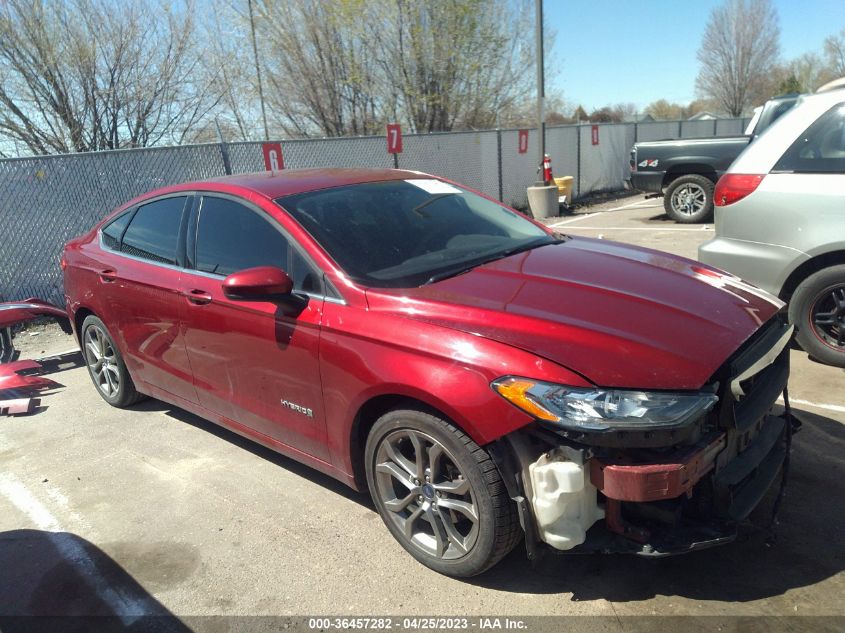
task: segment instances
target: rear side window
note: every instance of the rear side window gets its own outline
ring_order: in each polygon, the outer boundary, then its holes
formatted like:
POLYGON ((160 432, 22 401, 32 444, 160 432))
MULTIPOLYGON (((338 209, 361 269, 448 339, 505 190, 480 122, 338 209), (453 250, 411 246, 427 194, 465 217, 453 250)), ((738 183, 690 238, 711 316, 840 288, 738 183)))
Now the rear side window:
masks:
POLYGON ((122 237, 124 232, 132 217, 132 212, 129 211, 122 214, 107 224, 102 230, 103 242, 109 248, 119 250, 122 237))
POLYGON ((773 171, 780 172, 809 173, 845 173, 845 104, 839 104, 824 114, 804 132, 798 138, 775 165, 773 171))
POLYGON ((237 271, 257 266, 269 265, 284 269, 293 280, 295 289, 315 293, 321 292, 320 277, 310 263, 294 248, 290 246, 285 236, 267 218, 237 202, 224 198, 204 197, 200 211, 196 242, 196 268, 201 271, 225 276, 237 271))
POLYGON ((180 224, 186 197, 173 197, 155 201, 139 207, 125 232, 121 246, 121 251, 134 256, 157 262, 175 265, 180 224))

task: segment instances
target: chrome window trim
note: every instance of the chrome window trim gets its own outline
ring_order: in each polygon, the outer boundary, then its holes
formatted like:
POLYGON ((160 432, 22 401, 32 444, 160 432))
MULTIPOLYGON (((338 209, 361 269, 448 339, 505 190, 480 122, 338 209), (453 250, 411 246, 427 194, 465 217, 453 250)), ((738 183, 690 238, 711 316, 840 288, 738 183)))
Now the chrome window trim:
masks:
MULTIPOLYGON (((102 229, 98 229, 98 241, 100 248, 115 255, 142 263, 167 269, 182 273, 183 272, 197 275, 217 280, 224 280, 225 276, 217 274, 209 273, 190 268, 162 263, 128 254, 124 252, 115 250, 105 245, 102 234, 102 229)), ((296 291, 296 294, 300 294, 315 299, 340 305, 347 305, 347 302, 343 299, 301 291, 296 291)))

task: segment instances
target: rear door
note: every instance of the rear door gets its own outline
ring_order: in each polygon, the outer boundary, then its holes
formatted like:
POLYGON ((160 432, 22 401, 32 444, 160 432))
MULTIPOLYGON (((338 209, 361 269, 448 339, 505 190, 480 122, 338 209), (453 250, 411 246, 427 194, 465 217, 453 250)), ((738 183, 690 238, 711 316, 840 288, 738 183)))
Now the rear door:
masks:
POLYGON ((133 377, 194 404, 197 398, 181 328, 185 302, 179 291, 184 247, 180 248, 187 223, 187 208, 194 197, 179 193, 143 203, 126 215, 128 222, 122 221, 103 230, 102 243, 108 258, 107 265, 100 272, 100 293, 108 308, 109 321, 107 325, 116 337, 133 377))
POLYGON ((200 403, 205 408, 257 433, 327 461, 326 433, 318 357, 323 301, 319 271, 266 212, 242 199, 219 195, 203 195, 188 232, 188 269, 182 277, 182 292, 186 299, 184 335, 200 403), (222 291, 222 282, 229 273, 260 265, 278 266, 291 276, 296 290, 310 295, 306 307, 299 313, 288 312, 276 303, 235 301, 228 299, 222 291))

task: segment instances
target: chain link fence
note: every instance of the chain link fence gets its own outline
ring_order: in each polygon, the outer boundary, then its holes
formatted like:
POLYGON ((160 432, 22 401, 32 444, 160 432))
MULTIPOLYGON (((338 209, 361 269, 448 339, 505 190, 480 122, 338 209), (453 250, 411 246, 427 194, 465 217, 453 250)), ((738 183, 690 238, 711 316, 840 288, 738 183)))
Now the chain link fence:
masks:
MULTIPOLYGON (((249 142, 138 149, 0 160, 0 302, 37 297, 63 305, 62 277, 58 262, 64 242, 87 230, 112 209, 134 197, 161 186, 225 175, 227 159, 232 174, 265 170, 261 142, 249 142)), ((519 130, 500 130, 403 136, 403 152, 395 158, 398 167, 438 175, 463 183, 512 206, 527 207, 526 188, 537 180, 537 130, 529 130, 527 152, 519 153, 519 130)), ((598 144, 594 144, 592 125, 576 125, 547 128, 546 147, 556 176, 573 175, 575 199, 594 192, 620 190, 628 172, 628 155, 633 142, 698 136, 737 135, 744 130, 746 119, 598 125, 598 144)), ((387 153, 383 137, 290 140, 282 142, 285 168, 332 167, 394 167, 394 156, 387 153)))

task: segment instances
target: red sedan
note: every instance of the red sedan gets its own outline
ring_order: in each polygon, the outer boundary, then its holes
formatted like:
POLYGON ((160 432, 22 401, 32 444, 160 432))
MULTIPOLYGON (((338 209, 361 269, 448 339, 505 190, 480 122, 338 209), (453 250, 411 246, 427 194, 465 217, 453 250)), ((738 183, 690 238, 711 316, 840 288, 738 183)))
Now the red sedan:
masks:
POLYGON ((545 551, 616 551, 662 556, 732 540, 738 526, 777 479, 789 445, 792 425, 769 411, 787 382, 789 329, 778 300, 732 276, 679 257, 605 241, 565 237, 466 187, 415 172, 392 170, 300 170, 246 175, 166 187, 127 203, 86 234, 67 243, 63 257, 67 309, 98 393, 110 404, 125 408, 146 395, 162 399, 256 440, 370 494, 388 529, 413 556, 429 567, 454 576, 476 575, 498 562, 524 535, 529 556, 545 551))

